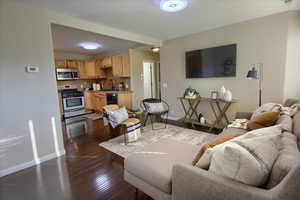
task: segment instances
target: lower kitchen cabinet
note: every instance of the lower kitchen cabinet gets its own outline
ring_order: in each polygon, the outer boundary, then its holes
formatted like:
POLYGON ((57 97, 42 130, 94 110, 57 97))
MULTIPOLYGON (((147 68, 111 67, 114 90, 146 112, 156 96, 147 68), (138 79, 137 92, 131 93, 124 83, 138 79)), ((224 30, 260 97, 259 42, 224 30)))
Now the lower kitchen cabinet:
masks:
POLYGON ((123 107, 123 106, 127 108, 132 108, 132 95, 134 95, 130 92, 120 92, 118 95, 118 105, 123 107))
POLYGON ((103 92, 94 92, 88 91, 84 93, 85 99, 85 108, 88 110, 93 110, 98 112, 102 111, 103 106, 107 105, 106 96, 107 95, 103 92))

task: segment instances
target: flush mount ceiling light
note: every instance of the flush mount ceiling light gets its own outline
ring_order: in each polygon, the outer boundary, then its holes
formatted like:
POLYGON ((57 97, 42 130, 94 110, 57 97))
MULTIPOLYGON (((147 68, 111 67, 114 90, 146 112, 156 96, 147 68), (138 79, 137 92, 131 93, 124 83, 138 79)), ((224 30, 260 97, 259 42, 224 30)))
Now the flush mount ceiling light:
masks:
POLYGON ((150 49, 153 50, 151 51, 156 53, 160 51, 160 48, 158 47, 154 47, 150 49))
POLYGON ((161 0, 160 3, 160 9, 167 12, 177 12, 182 10, 187 7, 187 0, 161 0))
POLYGON ((103 46, 98 43, 94 42, 83 42, 79 44, 79 46, 85 49, 90 50, 95 50, 102 47, 103 46))

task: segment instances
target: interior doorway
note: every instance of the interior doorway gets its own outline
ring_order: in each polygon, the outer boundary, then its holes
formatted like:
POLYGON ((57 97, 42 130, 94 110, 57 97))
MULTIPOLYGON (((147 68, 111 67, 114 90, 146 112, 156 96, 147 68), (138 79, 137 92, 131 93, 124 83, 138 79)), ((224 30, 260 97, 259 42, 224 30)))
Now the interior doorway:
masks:
POLYGON ((160 98, 160 67, 159 63, 155 63, 154 61, 144 61, 143 64, 143 71, 144 89, 144 99, 149 98, 160 98))

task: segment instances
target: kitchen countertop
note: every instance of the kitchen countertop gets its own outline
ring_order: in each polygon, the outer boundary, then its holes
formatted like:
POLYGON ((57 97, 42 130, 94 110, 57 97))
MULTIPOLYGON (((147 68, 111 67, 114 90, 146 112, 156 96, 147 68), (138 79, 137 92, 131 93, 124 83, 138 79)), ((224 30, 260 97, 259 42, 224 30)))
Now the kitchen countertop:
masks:
POLYGON ((95 91, 93 90, 89 90, 84 92, 91 92, 95 93, 99 92, 106 93, 134 93, 131 91, 122 91, 110 90, 112 91, 107 90, 103 90, 95 91))

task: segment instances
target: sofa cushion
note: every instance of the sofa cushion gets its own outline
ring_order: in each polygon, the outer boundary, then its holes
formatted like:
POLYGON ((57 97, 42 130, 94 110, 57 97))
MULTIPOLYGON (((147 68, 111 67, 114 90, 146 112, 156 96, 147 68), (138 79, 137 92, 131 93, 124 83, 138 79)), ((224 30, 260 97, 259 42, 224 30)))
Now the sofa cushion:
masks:
POLYGON ((272 188, 281 182, 283 179, 295 165, 297 163, 294 161, 300 161, 300 154, 299 149, 297 144, 297 140, 296 136, 291 133, 285 131, 282 135, 281 139, 282 141, 282 145, 280 149, 279 155, 274 164, 270 176, 269 180, 267 186, 266 184, 267 189, 271 189, 272 188))
POLYGON ((141 152, 132 154, 125 159, 124 163, 124 167, 128 172, 142 180, 159 189, 167 193, 171 194, 171 185, 172 169, 175 164, 191 164, 192 160, 196 154, 199 148, 199 146, 189 144, 181 143, 177 141, 169 139, 165 139, 158 142, 149 145, 144 148, 141 152))
POLYGON ((255 135, 255 132, 238 137, 227 142, 220 146, 220 148, 217 148, 212 155, 211 162, 209 167, 209 171, 221 176, 223 176, 249 185, 256 186, 261 186, 265 184, 268 178, 275 160, 277 157, 279 152, 281 136, 281 130, 280 126, 274 126, 271 133, 268 129, 265 133, 259 135, 255 135))
POLYGON ((300 111, 298 111, 293 117, 293 132, 296 136, 299 142, 300 140, 300 111))
POLYGON ((202 146, 197 154, 194 159, 192 163, 192 165, 196 165, 196 164, 208 148, 211 148, 217 145, 221 144, 234 138, 243 135, 241 134, 233 134, 235 135, 231 135, 221 138, 215 140, 202 146))
POLYGON ((278 118, 279 114, 279 112, 275 112, 269 111, 271 112, 263 112, 259 114, 258 114, 250 120, 248 122, 247 127, 252 130, 263 128, 271 126, 273 126, 276 122, 278 118))
POLYGON ((288 115, 280 115, 278 118, 277 122, 276 123, 276 124, 280 124, 283 130, 283 131, 292 132, 293 121, 291 117, 288 115))
POLYGON ((232 135, 239 134, 244 134, 248 131, 247 130, 238 128, 224 128, 222 132, 217 136, 217 139, 232 135))
POLYGON ((251 118, 252 119, 257 115, 263 112, 270 111, 272 111, 276 112, 280 110, 281 105, 280 104, 272 103, 267 103, 265 104, 264 104, 255 110, 252 115, 251 118))

